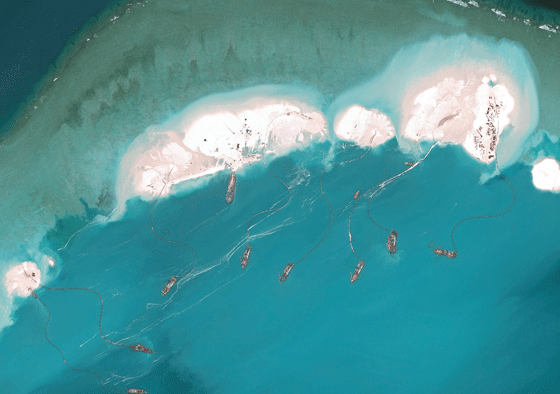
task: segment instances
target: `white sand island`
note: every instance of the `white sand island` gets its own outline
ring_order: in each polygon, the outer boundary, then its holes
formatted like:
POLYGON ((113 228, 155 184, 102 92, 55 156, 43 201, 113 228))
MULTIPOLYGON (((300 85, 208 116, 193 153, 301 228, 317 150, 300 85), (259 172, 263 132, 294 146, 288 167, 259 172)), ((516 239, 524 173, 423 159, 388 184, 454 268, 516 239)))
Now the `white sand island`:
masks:
POLYGON ((38 287, 41 282, 41 272, 34 262, 26 261, 10 269, 5 276, 5 285, 8 291, 8 295, 11 296, 15 291, 18 296, 25 297, 31 295, 32 291, 38 287))
POLYGON ((395 136, 395 129, 390 119, 384 114, 375 109, 370 110, 358 105, 353 105, 344 111, 341 115, 336 117, 334 130, 339 139, 353 141, 360 145, 374 147, 381 145, 395 136))
POLYGON ((281 154, 324 138, 326 133, 326 123, 323 115, 312 103, 319 103, 318 94, 313 91, 275 86, 267 86, 242 90, 237 92, 212 95, 191 105, 171 120, 160 126, 149 128, 132 143, 122 160, 117 183, 118 206, 115 212, 116 219, 124 212, 126 199, 137 196, 150 200, 156 196, 168 194, 171 186, 180 182, 216 172, 228 168, 235 171, 245 164, 261 159, 266 150, 281 154))
POLYGON ((560 164, 553 158, 545 158, 534 164, 531 172, 534 186, 538 189, 556 192, 560 192, 560 164))
POLYGON ((433 85, 419 94, 412 100, 413 106, 404 101, 403 116, 407 120, 402 136, 416 143, 422 140, 435 140, 462 145, 471 156, 484 163, 489 163, 495 160, 497 146, 504 128, 510 124, 509 114, 514 110, 514 100, 507 87, 499 82, 497 76, 491 73, 481 75, 475 70, 464 70, 457 68, 451 68, 438 71, 437 76, 427 79, 433 85), (441 74, 450 76, 441 78, 441 74))
MULTIPOLYGON (((336 98, 327 109, 327 119, 334 125, 339 139, 344 136, 337 125, 342 119, 351 116, 344 114, 353 106, 359 106, 367 110, 374 108, 383 109, 395 124, 396 135, 401 151, 417 156, 428 147, 419 141, 439 141, 442 145, 447 143, 461 145, 469 155, 483 163, 489 163, 498 159, 501 170, 518 161, 524 151, 524 143, 536 128, 539 121, 539 109, 534 68, 525 49, 511 41, 477 38, 462 34, 448 37, 435 35, 427 41, 407 45, 399 50, 383 71, 357 86, 351 87, 336 98)), ((358 130, 364 122, 355 114, 357 120, 354 124, 358 130)))

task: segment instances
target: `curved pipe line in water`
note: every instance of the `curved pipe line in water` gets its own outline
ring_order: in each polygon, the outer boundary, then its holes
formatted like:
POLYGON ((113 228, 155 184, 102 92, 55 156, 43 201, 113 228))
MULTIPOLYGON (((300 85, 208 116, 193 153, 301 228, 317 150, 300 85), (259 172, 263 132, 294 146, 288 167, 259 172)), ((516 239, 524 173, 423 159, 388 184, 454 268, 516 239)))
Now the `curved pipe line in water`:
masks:
MULTIPOLYGON (((455 253, 458 252, 455 241, 454 237, 454 233, 457 228, 464 222, 476 219, 481 219, 494 218, 505 214, 512 208, 516 201, 516 194, 515 190, 513 186, 507 178, 502 172, 499 166, 498 160, 498 156, 497 152, 498 150, 496 144, 496 153, 495 160, 496 168, 501 177, 506 181, 510 188, 512 192, 512 201, 508 208, 501 212, 496 214, 490 215, 475 216, 463 219, 456 224, 453 228, 451 232, 451 238, 455 253)), ((499 130, 499 111, 494 110, 495 115, 497 124, 497 130, 499 130)), ((494 98, 494 106, 496 106, 495 97, 494 98)))
POLYGON ((301 258, 294 264, 294 266, 299 264, 315 250, 322 243, 329 233, 331 229, 334 218, 334 212, 331 204, 323 190, 323 179, 325 174, 329 169, 339 165, 347 164, 361 159, 366 156, 372 148, 368 146, 367 150, 359 157, 341 162, 334 163, 326 167, 323 172, 321 176, 320 183, 320 188, 321 192, 329 207, 330 211, 330 222, 327 230, 319 242, 314 246, 301 258))

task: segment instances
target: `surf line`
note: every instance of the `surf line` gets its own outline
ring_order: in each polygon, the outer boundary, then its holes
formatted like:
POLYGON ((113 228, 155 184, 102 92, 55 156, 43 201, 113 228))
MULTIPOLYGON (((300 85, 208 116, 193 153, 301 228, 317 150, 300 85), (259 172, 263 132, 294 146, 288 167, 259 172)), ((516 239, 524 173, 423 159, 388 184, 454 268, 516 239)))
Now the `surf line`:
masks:
POLYGON ((323 197, 327 203, 329 207, 330 211, 330 222, 327 230, 319 242, 315 245, 302 257, 295 263, 289 262, 285 267, 282 274, 279 273, 279 282, 281 283, 288 279, 289 275, 295 266, 299 264, 305 259, 319 246, 320 246, 331 230, 334 218, 334 213, 333 208, 325 193, 323 189, 323 179, 326 172, 330 169, 336 166, 346 164, 360 160, 368 154, 371 148, 369 145, 365 152, 360 156, 356 158, 340 162, 334 163, 326 167, 322 173, 320 180, 320 189, 323 197))
POLYGON ((487 123, 486 121, 487 131, 492 137, 490 148, 491 152, 493 146, 494 148, 496 169, 500 175, 508 184, 512 192, 512 202, 505 210, 499 213, 491 215, 474 216, 463 219, 454 226, 451 232, 451 239, 454 250, 452 251, 439 248, 432 249, 438 258, 441 255, 451 258, 456 258, 458 251, 454 237, 455 230, 464 222, 476 219, 483 219, 499 217, 510 211, 516 201, 516 193, 514 187, 500 169, 498 161, 497 148, 498 137, 497 133, 499 129, 499 119, 500 107, 504 104, 501 102, 497 105, 495 96, 490 96, 488 100, 493 100, 493 103, 490 103, 486 113, 487 123), (495 120, 496 126, 494 123, 495 120))
POLYGON ((244 269, 249 262, 250 257, 252 250, 252 242, 250 233, 251 225, 252 220, 262 214, 267 213, 274 213, 279 211, 288 205, 292 197, 292 193, 289 187, 286 182, 282 180, 272 172, 266 164, 266 158, 267 157, 263 156, 263 162, 264 166, 269 173, 280 182, 284 185, 289 194, 288 200, 281 206, 276 208, 271 207, 271 208, 262 211, 252 216, 248 221, 246 230, 247 234, 248 243, 241 259, 241 268, 244 269))
POLYGON ((365 262, 360 257, 356 251, 353 244, 354 239, 351 230, 351 224, 353 213, 357 204, 362 197, 369 194, 373 189, 377 189, 370 195, 367 206, 368 215, 371 221, 379 228, 389 233, 387 243, 387 249, 392 257, 397 252, 397 231, 386 228, 377 223, 372 217, 370 207, 373 197, 386 187, 408 172, 411 171, 427 158, 435 146, 439 145, 440 142, 435 142, 430 148, 426 154, 422 158, 415 162, 404 162, 405 165, 410 166, 407 169, 371 187, 365 192, 361 194, 359 190, 354 194, 354 202, 349 215, 348 225, 349 243, 352 251, 358 260, 358 263, 350 278, 352 283, 358 279, 361 272, 365 265, 365 262))
MULTIPOLYGON (((58 291, 71 291, 76 290, 87 291, 91 292, 95 294, 100 298, 101 304, 99 318, 98 323, 99 331, 103 339, 109 343, 115 346, 126 347, 136 351, 150 354, 155 352, 151 349, 144 346, 140 344, 134 345, 127 345, 119 343, 114 342, 108 339, 105 335, 102 330, 101 323, 103 315, 104 302, 102 296, 96 291, 90 288, 75 287, 65 288, 54 288, 45 286, 41 284, 34 279, 35 273, 33 273, 31 277, 26 271, 24 271, 26 275, 35 282, 39 286, 44 289, 58 291)), ((37 295, 33 293, 34 297, 38 299, 37 295)))
POLYGON ((197 263, 197 255, 195 251, 189 246, 185 244, 180 242, 167 239, 162 236, 158 234, 154 227, 153 222, 153 213, 158 202, 170 179, 171 172, 172 172, 174 168, 173 166, 166 176, 164 180, 164 184, 154 203, 150 212, 149 219, 150 226, 152 231, 159 239, 168 243, 185 247, 189 249, 193 253, 195 261, 194 265, 190 271, 184 274, 176 275, 172 276, 167 282, 164 286, 161 292, 162 297, 168 294, 177 281, 181 277, 186 276, 192 273, 196 267, 197 263))
MULTIPOLYGON (((52 347, 53 346, 60 353, 63 360, 66 365, 71 369, 75 371, 88 373, 95 374, 98 378, 103 386, 106 390, 115 393, 128 393, 143 394, 147 394, 147 391, 137 388, 127 388, 126 391, 119 391, 108 388, 98 372, 92 370, 82 369, 77 368, 70 365, 67 361, 61 349, 52 342, 48 335, 48 326, 50 322, 51 316, 50 310, 47 306, 37 295, 33 290, 31 293, 35 299, 37 299, 43 307, 47 310, 48 314, 48 318, 44 328, 44 334, 46 339, 52 347)), ((116 345, 123 346, 123 345, 116 344, 116 345)))

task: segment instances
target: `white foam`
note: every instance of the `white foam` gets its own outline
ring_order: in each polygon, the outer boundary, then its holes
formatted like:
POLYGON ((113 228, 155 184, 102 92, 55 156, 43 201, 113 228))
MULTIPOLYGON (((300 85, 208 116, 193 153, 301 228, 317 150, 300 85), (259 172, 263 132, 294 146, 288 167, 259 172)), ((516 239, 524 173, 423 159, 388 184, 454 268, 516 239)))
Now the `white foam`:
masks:
POLYGON ((390 119, 384 114, 375 109, 369 110, 361 106, 353 105, 341 114, 335 122, 334 130, 339 139, 353 141, 363 146, 377 147, 395 136, 395 129, 390 119))
POLYGON ((560 192, 560 164, 553 158, 545 158, 533 165, 532 173, 533 183, 536 188, 542 190, 546 190, 556 192, 560 192))
POLYGON ((31 295, 32 291, 38 287, 41 282, 41 272, 35 263, 30 261, 26 261, 10 269, 5 276, 5 284, 9 297, 15 292, 18 296, 25 297, 31 295))

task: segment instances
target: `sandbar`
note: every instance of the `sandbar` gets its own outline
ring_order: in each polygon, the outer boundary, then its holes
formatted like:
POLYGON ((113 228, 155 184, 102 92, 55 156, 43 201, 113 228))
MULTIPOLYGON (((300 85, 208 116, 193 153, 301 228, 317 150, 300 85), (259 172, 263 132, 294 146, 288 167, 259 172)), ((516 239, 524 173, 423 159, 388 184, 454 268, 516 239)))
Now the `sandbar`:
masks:
POLYGON ((560 192, 560 163, 553 158, 548 157, 541 160, 534 164, 531 172, 534 186, 538 189, 543 190, 556 192, 556 193, 560 192))

